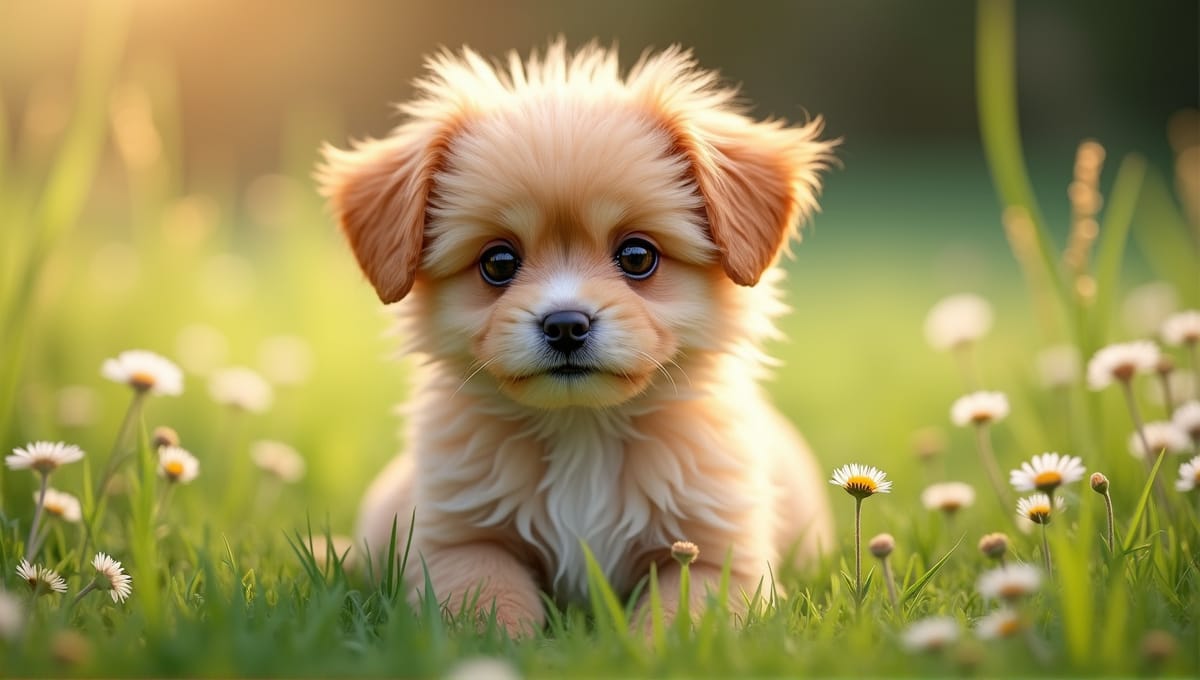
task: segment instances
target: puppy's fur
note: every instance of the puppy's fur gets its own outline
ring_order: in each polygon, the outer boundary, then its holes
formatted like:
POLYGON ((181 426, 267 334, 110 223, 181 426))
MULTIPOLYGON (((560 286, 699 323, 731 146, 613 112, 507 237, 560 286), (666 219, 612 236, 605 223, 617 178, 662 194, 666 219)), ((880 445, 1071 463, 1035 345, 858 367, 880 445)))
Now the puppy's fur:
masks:
MULTIPOLYGON (((689 539, 702 548, 692 579, 713 583, 728 556, 735 584, 753 590, 770 565, 790 557, 809 558, 830 544, 831 526, 822 476, 799 436, 769 404, 757 382, 767 361, 758 344, 774 333, 772 319, 782 311, 774 265, 799 222, 811 212, 832 144, 818 139, 820 120, 800 126, 750 120, 735 104, 735 94, 678 48, 644 57, 622 78, 614 51, 590 46, 572 54, 556 42, 544 54, 493 65, 469 50, 432 57, 413 100, 399 107, 406 120, 384 139, 362 141, 346 151, 328 148, 320 180, 361 267, 385 304, 395 302, 412 351, 424 358, 407 412, 407 452, 393 461, 370 487, 362 506, 358 537, 377 558, 386 549, 393 521, 403 532, 415 507, 414 553, 422 556, 439 598, 456 605, 475 598, 513 633, 527 632, 545 620, 539 590, 563 600, 582 597, 587 583, 581 542, 588 545, 615 588, 628 593, 656 562, 669 611, 679 571, 668 555, 672 540, 689 539), (551 373, 563 358, 547 347, 541 319, 559 310, 578 310, 592 318, 586 346, 575 358, 595 370, 583 376, 551 373), (625 277, 613 255, 629 236, 645 238, 662 252, 658 269, 644 281, 625 277), (496 243, 510 243, 522 260, 516 278, 506 286, 490 286, 479 273, 480 254, 496 243)), ((413 558, 410 583, 421 583, 420 560, 413 558)))

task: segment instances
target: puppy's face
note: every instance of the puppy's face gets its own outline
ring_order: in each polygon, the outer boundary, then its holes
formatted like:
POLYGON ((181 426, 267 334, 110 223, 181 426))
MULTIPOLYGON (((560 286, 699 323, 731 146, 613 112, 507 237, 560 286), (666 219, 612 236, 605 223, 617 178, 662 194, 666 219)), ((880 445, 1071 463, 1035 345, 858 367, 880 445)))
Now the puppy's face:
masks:
POLYGON ((830 147, 814 140, 816 124, 801 129, 758 123, 727 110, 729 93, 720 90, 684 55, 670 52, 642 64, 625 81, 605 71, 612 55, 596 49, 569 57, 553 47, 545 62, 515 63, 506 83, 486 81, 472 55, 435 61, 422 98, 407 108, 412 120, 384 140, 368 142, 349 152, 327 151, 324 184, 362 267, 386 302, 412 294, 408 315, 416 349, 453 365, 462 376, 486 374, 511 398, 530 407, 612 406, 634 398, 657 378, 670 380, 666 367, 689 349, 712 347, 722 325, 724 288, 753 284, 776 257, 816 190, 815 175, 830 147), (589 59, 601 59, 591 69, 570 66, 589 59), (691 91, 670 93, 667 86, 688 87, 691 91))

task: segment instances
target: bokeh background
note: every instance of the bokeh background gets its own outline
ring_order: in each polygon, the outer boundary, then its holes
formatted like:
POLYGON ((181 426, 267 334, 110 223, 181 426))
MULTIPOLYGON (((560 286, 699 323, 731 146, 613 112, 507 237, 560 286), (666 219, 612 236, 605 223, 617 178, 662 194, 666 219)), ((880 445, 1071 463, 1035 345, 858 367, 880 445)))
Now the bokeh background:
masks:
MULTIPOLYGON (((179 360, 190 375, 184 397, 152 403, 147 424, 173 424, 202 462, 201 493, 179 501, 190 508, 221 507, 227 522, 244 519, 254 472, 245 453, 250 441, 265 437, 292 443, 309 459, 309 476, 276 505, 277 519, 295 525, 306 515, 348 533, 360 489, 398 445, 392 406, 406 395, 405 363, 394 359, 387 318, 336 233, 309 179, 321 142, 384 134, 396 121, 388 103, 406 99, 424 54, 467 44, 489 56, 541 47, 553 36, 617 43, 627 64, 646 48, 680 43, 741 88, 757 115, 795 119, 822 114, 830 136, 844 139, 817 217, 789 264, 791 314, 774 352, 784 360, 770 388, 829 465, 852 460, 880 464, 904 479, 914 429, 946 423, 948 403, 963 390, 953 361, 927 348, 920 331, 925 311, 943 294, 979 292, 997 305, 997 330, 982 347, 984 383, 1010 391, 1018 407, 1037 407, 1032 350, 1059 339, 1034 323, 1018 267, 1009 251, 979 137, 975 104, 974 4, 960 1, 672 2, 298 2, 169 0, 129 2, 0 1, 0 261, 4 300, 24 290, 14 265, 36 240, 29 233, 65 134, 80 111, 80 62, 90 34, 108 13, 123 14, 127 31, 119 64, 102 97, 105 140, 78 217, 55 243, 33 285, 35 305, 20 318, 19 359, 6 363, 4 382, 16 385, 1 433, 6 448, 34 439, 67 439, 99 454, 107 449, 128 397, 121 387, 101 381, 99 363, 123 349, 142 346, 179 360), (206 377, 227 364, 252 366, 275 382, 275 402, 265 414, 234 414, 208 397, 206 377)), ((1020 114, 1035 189, 1062 244, 1069 220, 1066 193, 1079 141, 1097 138, 1109 152, 1100 188, 1106 192, 1119 156, 1139 151, 1170 187, 1173 161, 1166 130, 1172 113, 1200 104, 1198 4, 1184 0, 1135 2, 1018 2, 1020 114)), ((1153 236, 1137 219, 1121 287, 1127 291, 1163 276, 1148 256, 1153 236)), ((1015 427, 998 446, 1028 453, 1071 444, 1046 441, 1036 426, 1015 427)), ((1135 300, 1113 327, 1114 337, 1143 334, 1137 312, 1154 312, 1135 300)), ((1200 280, 1171 280, 1176 306, 1197 305, 1200 280)), ((950 433, 951 448, 970 453, 966 434, 950 433)), ((21 490, 28 480, 5 479, 5 490, 21 490)))

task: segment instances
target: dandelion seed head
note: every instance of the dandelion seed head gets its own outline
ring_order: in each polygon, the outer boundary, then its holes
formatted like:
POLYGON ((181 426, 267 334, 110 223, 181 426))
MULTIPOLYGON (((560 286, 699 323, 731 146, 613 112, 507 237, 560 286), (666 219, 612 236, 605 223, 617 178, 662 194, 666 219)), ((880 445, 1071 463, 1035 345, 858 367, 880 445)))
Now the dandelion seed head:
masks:
POLYGON ((991 327, 993 319, 992 306, 983 298, 975 294, 963 293, 946 297, 936 303, 930 310, 925 319, 924 329, 926 340, 935 350, 942 351, 952 350, 975 342, 987 334, 991 327))
POLYGON ((177 365, 162 356, 146 350, 129 350, 121 352, 116 358, 107 359, 102 363, 101 372, 102 376, 114 382, 126 384, 138 391, 157 395, 178 396, 184 391, 182 373, 177 365))
POLYGON ((1110 385, 1115 381, 1127 382, 1140 373, 1148 373, 1155 370, 1161 353, 1157 345, 1149 341, 1136 341, 1109 345, 1096 352, 1087 364, 1087 375, 1089 387, 1093 390, 1100 390, 1110 385))
POLYGON ((961 397, 952 404, 950 413, 952 422, 957 426, 984 425, 1001 421, 1009 414, 1010 407, 1007 398, 1004 393, 993 391, 979 391, 961 397))
POLYGON ((886 474, 882 471, 875 467, 857 464, 849 464, 836 469, 830 483, 842 487, 847 493, 860 499, 868 497, 877 493, 890 493, 892 486, 892 481, 886 479, 886 474))

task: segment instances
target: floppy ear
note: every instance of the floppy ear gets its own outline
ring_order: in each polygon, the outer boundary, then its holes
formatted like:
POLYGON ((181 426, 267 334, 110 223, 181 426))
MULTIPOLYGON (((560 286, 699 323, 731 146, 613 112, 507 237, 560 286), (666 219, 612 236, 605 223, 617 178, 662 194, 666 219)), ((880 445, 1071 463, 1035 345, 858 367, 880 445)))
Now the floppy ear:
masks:
POLYGON ((779 121, 758 122, 731 112, 675 121, 676 142, 690 158, 699 190, 704 199, 711 237, 720 251, 723 268, 731 280, 741 285, 754 286, 786 247, 790 236, 798 233, 798 225, 817 208, 816 197, 820 190, 819 172, 825 168, 832 157, 831 150, 836 143, 816 139, 822 126, 819 118, 801 127, 787 127, 779 121))
POLYGON ((401 300, 412 287, 423 249, 427 206, 433 178, 448 145, 448 132, 430 125, 410 124, 399 128, 386 138, 355 143, 348 151, 326 145, 323 150, 324 160, 317 174, 322 193, 328 200, 362 270, 384 304, 401 300))

